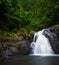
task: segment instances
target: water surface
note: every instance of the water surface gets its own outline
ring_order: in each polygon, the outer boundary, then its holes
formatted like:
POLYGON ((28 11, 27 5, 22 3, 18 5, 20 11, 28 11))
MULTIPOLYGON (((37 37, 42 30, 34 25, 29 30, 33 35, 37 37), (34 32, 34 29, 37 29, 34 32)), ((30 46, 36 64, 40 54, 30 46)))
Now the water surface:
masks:
POLYGON ((4 62, 0 62, 0 65, 59 65, 59 56, 58 55, 56 56, 17 56, 12 58, 12 60, 4 62))

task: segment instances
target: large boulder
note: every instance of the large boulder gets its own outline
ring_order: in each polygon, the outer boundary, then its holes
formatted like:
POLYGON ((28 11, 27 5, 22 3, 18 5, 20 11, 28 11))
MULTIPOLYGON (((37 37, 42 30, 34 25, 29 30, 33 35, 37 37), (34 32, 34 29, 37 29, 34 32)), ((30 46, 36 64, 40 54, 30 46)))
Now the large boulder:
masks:
POLYGON ((53 44, 54 46, 54 50, 56 54, 59 54, 59 25, 55 25, 51 27, 50 28, 51 32, 55 34, 56 34, 55 40, 53 40, 57 43, 53 44))
POLYGON ((26 41, 24 40, 22 40, 18 42, 18 50, 20 55, 26 55, 30 54, 31 48, 30 49, 30 44, 26 41))
POLYGON ((43 33, 49 40, 53 50, 55 53, 55 54, 59 54, 59 25, 55 25, 47 29, 45 29, 43 33))

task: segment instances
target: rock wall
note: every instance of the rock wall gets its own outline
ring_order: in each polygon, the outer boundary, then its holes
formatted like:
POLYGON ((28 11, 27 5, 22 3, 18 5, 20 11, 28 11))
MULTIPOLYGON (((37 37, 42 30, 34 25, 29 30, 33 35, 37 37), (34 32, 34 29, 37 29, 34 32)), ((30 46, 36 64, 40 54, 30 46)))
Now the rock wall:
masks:
POLYGON ((55 54, 59 54, 59 25, 55 25, 51 27, 44 30, 43 34, 49 39, 51 45, 53 50, 55 53, 55 54))

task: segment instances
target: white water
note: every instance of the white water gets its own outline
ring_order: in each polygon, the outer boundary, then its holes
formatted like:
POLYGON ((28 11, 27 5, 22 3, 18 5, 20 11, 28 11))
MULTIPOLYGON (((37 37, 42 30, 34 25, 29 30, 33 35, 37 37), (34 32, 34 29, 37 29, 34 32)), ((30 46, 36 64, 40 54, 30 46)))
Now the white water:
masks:
POLYGON ((40 31, 36 33, 35 32, 34 39, 31 45, 33 49, 33 54, 36 55, 45 54, 43 55, 47 54, 50 55, 48 54, 53 54, 54 53, 51 46, 50 45, 49 40, 42 34, 44 30, 40 31), (39 36, 38 37, 36 41, 35 43, 35 36, 39 36))

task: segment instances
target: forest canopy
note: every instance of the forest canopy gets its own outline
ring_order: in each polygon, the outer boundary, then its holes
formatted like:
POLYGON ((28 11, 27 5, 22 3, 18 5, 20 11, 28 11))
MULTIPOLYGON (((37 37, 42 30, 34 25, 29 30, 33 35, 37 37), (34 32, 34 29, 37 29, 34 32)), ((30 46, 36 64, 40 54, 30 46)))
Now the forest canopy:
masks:
POLYGON ((46 28, 56 24, 59 24, 59 0, 0 0, 0 30, 3 31, 3 30, 6 31, 16 31, 22 28, 26 29, 27 30, 36 30, 34 31, 40 30, 44 28, 46 28))

